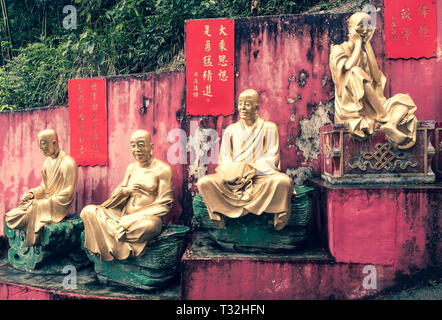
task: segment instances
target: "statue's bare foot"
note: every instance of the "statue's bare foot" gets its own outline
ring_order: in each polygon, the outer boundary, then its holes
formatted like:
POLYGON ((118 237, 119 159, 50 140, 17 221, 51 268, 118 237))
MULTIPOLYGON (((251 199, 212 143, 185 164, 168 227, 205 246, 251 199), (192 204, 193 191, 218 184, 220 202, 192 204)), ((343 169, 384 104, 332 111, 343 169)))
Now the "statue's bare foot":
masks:
POLYGON ((408 136, 401 132, 396 128, 389 123, 385 123, 387 124, 381 126, 380 129, 383 133, 384 132, 389 139, 396 144, 403 144, 408 137, 408 136))

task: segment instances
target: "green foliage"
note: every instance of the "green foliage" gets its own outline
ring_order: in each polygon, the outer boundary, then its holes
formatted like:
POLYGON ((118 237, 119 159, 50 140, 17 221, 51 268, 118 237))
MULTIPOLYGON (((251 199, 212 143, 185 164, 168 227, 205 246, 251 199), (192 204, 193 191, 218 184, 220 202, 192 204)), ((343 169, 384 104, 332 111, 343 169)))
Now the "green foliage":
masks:
POLYGON ((66 95, 66 84, 69 77, 69 64, 59 52, 59 48, 51 46, 41 42, 31 44, 18 50, 18 55, 8 62, 4 67, 0 68, 0 105, 5 109, 21 109, 25 107, 29 108, 48 105, 53 105, 64 100, 66 95))
POLYGON ((0 69, 0 111, 47 106, 67 103, 67 80, 71 78, 105 76, 148 72, 164 68, 183 51, 185 20, 191 19, 289 14, 297 13, 320 1, 317 0, 285 1, 279 0, 259 0, 259 10, 251 10, 252 0, 18 0, 8 3, 8 13, 12 38, 11 44, 2 36, 2 47, 11 46, 14 55, 13 59, 3 61, 3 65, 0 69), (74 5, 77 10, 77 29, 67 30, 63 29, 63 19, 67 16, 63 12, 64 5, 74 5))

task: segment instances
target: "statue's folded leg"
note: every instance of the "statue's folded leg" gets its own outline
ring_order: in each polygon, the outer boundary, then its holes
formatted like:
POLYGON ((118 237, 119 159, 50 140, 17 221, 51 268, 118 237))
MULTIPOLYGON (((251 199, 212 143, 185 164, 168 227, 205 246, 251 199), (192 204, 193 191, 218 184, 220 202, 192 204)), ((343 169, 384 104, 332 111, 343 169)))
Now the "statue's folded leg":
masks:
POLYGON ((24 210, 19 207, 20 208, 15 208, 5 214, 5 221, 10 229, 20 229, 26 227, 27 224, 28 212, 27 210, 24 210))
POLYGON ((85 233, 84 247, 93 253, 100 255, 103 260, 113 260, 113 252, 118 250, 119 245, 117 239, 113 236, 116 232, 112 225, 116 216, 113 214, 112 209, 108 209, 94 205, 88 205, 81 212, 80 216, 84 223, 85 233))
POLYGON ((120 218, 121 225, 125 226, 125 230, 124 237, 121 239, 129 242, 140 243, 145 243, 153 239, 161 233, 162 227, 162 220, 156 216, 152 216, 142 215, 138 217, 137 213, 127 215, 120 218))
POLYGON ((225 207, 229 205, 228 203, 218 203, 223 200, 220 197, 220 191, 223 184, 222 178, 220 174, 217 173, 204 176, 198 179, 197 186, 200 193, 206 205, 210 218, 219 228, 223 228, 225 225, 223 217, 219 213, 214 212, 214 208, 219 207, 225 207))
POLYGON ((259 190, 259 194, 254 194, 254 197, 264 197, 271 200, 264 210, 267 213, 274 213, 274 227, 277 231, 283 229, 289 222, 291 215, 291 197, 293 193, 293 183, 290 177, 284 173, 276 172, 271 175, 267 176, 263 182, 259 190))
POLYGON ((136 213, 125 216, 120 216, 120 211, 116 209, 108 209, 100 206, 88 205, 82 211, 80 215, 84 223, 85 233, 84 247, 90 252, 95 254, 99 254, 102 260, 107 261, 115 259, 120 260, 124 260, 130 257, 136 257, 142 254, 146 247, 146 242, 152 239, 161 233, 162 223, 161 219, 157 217, 150 217, 137 220, 136 213), (133 222, 128 223, 127 219, 133 222))

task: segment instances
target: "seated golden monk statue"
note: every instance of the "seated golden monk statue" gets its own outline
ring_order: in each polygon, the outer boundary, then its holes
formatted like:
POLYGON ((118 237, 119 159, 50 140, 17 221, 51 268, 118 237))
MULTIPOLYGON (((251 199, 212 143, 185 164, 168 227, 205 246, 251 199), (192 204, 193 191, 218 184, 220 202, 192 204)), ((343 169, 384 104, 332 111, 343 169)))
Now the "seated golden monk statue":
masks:
POLYGON ((142 130, 137 130, 131 135, 130 143, 133 155, 136 161, 128 165, 123 181, 112 193, 110 198, 100 205, 88 205, 82 211, 80 216, 84 222, 85 232, 84 247, 91 253, 100 255, 101 260, 108 261, 115 260, 122 260, 132 257, 137 257, 143 254, 147 248, 148 242, 160 234, 162 230, 162 219, 170 210, 173 204, 172 181, 172 169, 167 163, 153 157, 153 145, 149 132, 142 130))
POLYGON ((206 175, 198 180, 197 187, 206 205, 211 220, 220 228, 226 227, 223 215, 232 218, 237 218, 250 213, 258 215, 263 213, 274 214, 274 228, 279 231, 286 226, 290 218, 291 212, 291 196, 294 192, 293 183, 290 177, 280 172, 280 157, 278 128, 276 124, 262 119, 258 116, 259 102, 258 92, 252 89, 247 89, 240 94, 238 102, 239 121, 228 126, 223 134, 218 165, 214 174, 206 175))
POLYGON ((26 229, 26 246, 32 246, 40 243, 43 229, 45 225, 57 223, 61 222, 67 215, 75 196, 77 177, 77 163, 59 147, 57 133, 51 129, 42 130, 38 135, 39 145, 43 155, 47 157, 43 165, 42 173, 42 181, 39 186, 30 190, 23 194, 21 201, 18 207, 6 213, 5 221, 10 229, 26 229))
POLYGON ((391 144, 400 149, 408 149, 415 145, 417 121, 415 116, 416 106, 410 96, 406 94, 397 94, 389 99, 385 99, 384 92, 386 78, 378 67, 371 43, 371 39, 375 30, 371 23, 371 18, 367 13, 359 12, 351 16, 348 23, 349 32, 347 41, 339 45, 332 46, 330 57, 330 68, 335 87, 335 123, 344 123, 348 125, 348 129, 356 138, 364 139, 372 135, 378 124, 391 144))

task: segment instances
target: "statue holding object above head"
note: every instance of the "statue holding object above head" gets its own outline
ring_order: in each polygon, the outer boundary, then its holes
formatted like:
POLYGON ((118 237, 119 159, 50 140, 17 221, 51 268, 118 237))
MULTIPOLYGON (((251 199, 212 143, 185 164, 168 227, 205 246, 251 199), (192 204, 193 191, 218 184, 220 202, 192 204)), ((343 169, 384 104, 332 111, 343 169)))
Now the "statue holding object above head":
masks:
POLYGON ((170 210, 173 204, 172 181, 172 170, 168 164, 153 157, 153 146, 149 132, 142 130, 137 130, 132 134, 130 142, 132 153, 136 161, 128 166, 123 181, 113 192, 110 198, 100 205, 88 205, 82 211, 80 216, 84 222, 85 230, 84 247, 91 253, 100 255, 101 260, 108 261, 115 260, 124 260, 128 258, 141 256, 147 247, 148 242, 160 234, 162 230, 162 219, 170 210))
POLYGON ((371 18, 367 13, 359 12, 351 16, 348 23, 349 35, 349 40, 339 45, 332 46, 330 57, 330 67, 335 87, 335 123, 344 123, 348 125, 348 129, 356 138, 364 139, 372 135, 378 124, 390 142, 399 149, 408 149, 415 145, 417 121, 415 116, 416 106, 410 96, 406 94, 397 94, 389 99, 385 99, 384 92, 387 77, 379 70, 373 50, 370 42, 375 29, 371 24, 371 18))
POLYGON ((205 203, 212 221, 220 228, 225 227, 223 215, 232 218, 237 218, 250 213, 258 215, 268 213, 274 215, 274 228, 281 231, 289 221, 291 213, 291 196, 294 192, 293 183, 290 177, 280 172, 280 156, 278 128, 276 124, 265 120, 258 116, 259 102, 259 93, 251 88, 241 93, 238 100, 239 121, 228 126, 223 135, 218 166, 215 174, 206 175, 198 180, 198 189, 205 203))
POLYGON ((26 229, 26 246, 32 246, 39 243, 41 234, 45 225, 61 222, 66 217, 75 196, 77 177, 77 163, 59 147, 57 133, 51 129, 42 130, 38 135, 39 145, 43 155, 47 157, 43 165, 42 174, 42 181, 39 186, 23 194, 21 201, 18 207, 8 212, 5 219, 8 227, 12 229, 26 229))

